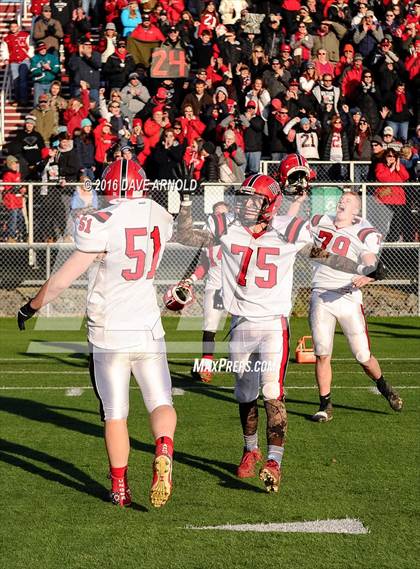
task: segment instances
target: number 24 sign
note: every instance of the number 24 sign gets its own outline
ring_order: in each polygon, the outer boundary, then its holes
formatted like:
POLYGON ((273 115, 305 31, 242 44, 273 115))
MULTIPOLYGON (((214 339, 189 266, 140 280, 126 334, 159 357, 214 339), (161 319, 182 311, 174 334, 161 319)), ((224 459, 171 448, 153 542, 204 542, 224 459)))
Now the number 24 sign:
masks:
POLYGON ((188 77, 189 71, 189 65, 186 61, 185 57, 185 53, 183 49, 174 49, 166 47, 160 47, 154 49, 152 53, 151 72, 151 78, 177 78, 188 77))

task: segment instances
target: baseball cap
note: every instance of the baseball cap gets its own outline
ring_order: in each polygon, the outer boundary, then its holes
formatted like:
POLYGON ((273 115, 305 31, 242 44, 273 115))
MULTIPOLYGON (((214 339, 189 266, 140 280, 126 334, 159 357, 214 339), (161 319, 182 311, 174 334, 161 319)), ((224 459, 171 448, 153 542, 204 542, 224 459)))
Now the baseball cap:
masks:
POLYGON ((47 44, 46 46, 45 42, 39 41, 41 42, 37 42, 36 46, 36 50, 39 51, 43 49, 47 49, 47 44))
POLYGON ((286 44, 282 44, 280 48, 280 51, 285 52, 291 52, 291 48, 290 45, 286 44))
POLYGON ((390 126, 386 126, 383 131, 383 135, 392 135, 393 137, 394 133, 393 128, 390 126))
POLYGON ((91 126, 92 124, 91 120, 87 118, 86 118, 81 121, 81 126, 82 128, 87 126, 91 126))
POLYGON ((116 27, 114 23, 112 22, 110 22, 106 24, 105 30, 112 30, 116 31, 116 27))
POLYGON ((148 13, 144 13, 142 17, 142 20, 145 21, 147 20, 148 22, 150 19, 150 15, 148 13))
POLYGON ((133 147, 130 145, 125 145, 121 147, 121 152, 124 153, 122 152, 128 151, 133 152, 133 147))
POLYGON ((87 37, 86 37, 82 39, 81 42, 82 45, 92 45, 92 41, 87 37))
POLYGON ((36 117, 33 115, 26 115, 25 118, 25 123, 31 123, 36 124, 36 117))
POLYGON ((306 69, 315 68, 315 63, 312 61, 308 61, 306 64, 306 69))
POLYGON ((164 108, 164 106, 162 105, 156 105, 153 109, 152 113, 154 114, 158 112, 163 112, 164 108))
POLYGON ((8 155, 6 159, 6 164, 9 165, 13 163, 18 163, 19 161, 15 156, 11 155, 8 155))
POLYGON ((41 94, 38 99, 38 102, 48 102, 49 98, 47 94, 41 94))
POLYGON ((166 99, 167 97, 167 91, 165 88, 161 87, 159 87, 156 94, 156 98, 159 99, 166 99))
POLYGON ((296 79, 291 79, 289 82, 289 87, 292 86, 299 86, 299 81, 296 79))
POLYGON ((249 101, 246 105, 247 108, 256 108, 257 106, 255 102, 255 101, 250 100, 252 101, 249 101))
POLYGON ((178 32, 177 28, 175 26, 171 26, 168 31, 168 33, 178 32))
POLYGON ((275 63, 280 63, 280 59, 278 58, 272 58, 270 63, 272 64, 275 63))
POLYGON ((372 137, 371 141, 372 143, 376 143, 382 146, 384 145, 384 143, 382 139, 379 135, 376 135, 372 137))
POLYGON ((351 109, 350 110, 351 115, 360 114, 361 116, 362 112, 361 114, 361 109, 357 107, 355 107, 351 109))

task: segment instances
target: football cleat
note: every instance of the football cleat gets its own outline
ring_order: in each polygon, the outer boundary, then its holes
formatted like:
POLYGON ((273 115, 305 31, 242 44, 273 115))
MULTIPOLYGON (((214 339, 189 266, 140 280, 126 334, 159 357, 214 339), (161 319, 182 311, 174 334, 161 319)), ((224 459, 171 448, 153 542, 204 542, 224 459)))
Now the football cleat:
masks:
POLYGON ((324 409, 319 409, 315 414, 311 416, 311 420, 315 422, 322 423, 331 421, 333 418, 333 408, 332 403, 328 403, 327 407, 324 409))
POLYGON ((267 492, 278 492, 280 484, 281 476, 281 472, 280 465, 274 460, 267 460, 265 464, 261 468, 259 473, 259 477, 264 483, 267 492))
POLYGON ((237 470, 237 476, 240 478, 253 478, 256 474, 255 468, 258 463, 262 461, 262 455, 261 450, 257 448, 250 451, 244 451, 240 464, 237 470))
POLYGON ((160 508, 166 504, 170 497, 172 492, 172 458, 164 453, 154 458, 153 467, 153 478, 150 493, 150 503, 156 508, 160 508))
POLYGON ((198 370, 195 366, 191 369, 191 374, 193 378, 204 383, 210 383, 213 378, 212 365, 213 359, 207 358, 201 358, 200 362, 198 366, 198 370))
POLYGON ((126 477, 120 478, 116 478, 111 475, 110 477, 112 481, 112 488, 110 492, 110 499, 113 504, 122 507, 129 507, 132 502, 131 491, 128 485, 127 479, 126 477))
POLYGON ((382 391, 379 390, 381 394, 385 397, 389 403, 390 407, 395 411, 401 411, 403 406, 403 401, 396 390, 392 386, 385 382, 386 388, 382 391))

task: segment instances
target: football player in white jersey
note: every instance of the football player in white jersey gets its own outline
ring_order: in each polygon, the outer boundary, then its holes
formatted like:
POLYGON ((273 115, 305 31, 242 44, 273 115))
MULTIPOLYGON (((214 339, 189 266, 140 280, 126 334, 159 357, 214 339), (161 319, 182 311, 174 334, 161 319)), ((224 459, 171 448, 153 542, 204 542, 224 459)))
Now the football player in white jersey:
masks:
MULTIPOLYGON (((200 262, 192 275, 186 281, 187 284, 192 284, 199 280, 205 278, 205 285, 203 303, 203 336, 202 340, 203 348, 202 356, 198 370, 193 369, 192 374, 205 383, 211 382, 213 376, 212 365, 215 349, 215 338, 221 319, 226 313, 224 310, 221 295, 222 278, 221 273, 221 249, 220 245, 216 245, 204 249, 201 254, 200 262)), ((226 214, 229 210, 229 206, 224 202, 217 202, 213 207, 213 214, 226 214)))
MULTIPOLYGON (((232 315, 230 346, 230 355, 236 382, 235 391, 244 438, 244 451, 237 473, 240 478, 254 477, 256 466, 263 458, 259 448, 257 435, 258 419, 257 399, 261 387, 267 419, 267 433, 268 455, 259 472, 259 477, 263 481, 268 492, 278 492, 287 425, 284 391, 284 383, 289 353, 289 329, 288 318, 292 307, 291 294, 293 278, 293 266, 297 253, 307 246, 312 250, 312 239, 307 222, 300 218, 285 216, 276 216, 282 197, 279 184, 272 177, 258 174, 247 178, 239 189, 234 213, 210 216, 206 231, 193 230, 190 202, 184 198, 178 220, 177 240, 191 246, 208 247, 212 245, 220 245, 222 253, 222 296, 225 309, 232 315)), ((305 176, 309 177, 309 168, 305 168, 305 176)))
MULTIPOLYGON (((400 411, 404 403, 393 387, 384 379, 379 363, 371 353, 368 330, 363 308, 361 287, 373 281, 372 277, 361 275, 355 275, 323 265, 314 265, 310 306, 310 323, 316 358, 315 372, 319 389, 320 401, 320 408, 311 418, 317 422, 326 422, 332 420, 333 412, 331 400, 331 390, 332 376, 331 359, 336 322, 339 323, 355 358, 360 364, 365 372, 374 382, 378 390, 388 401, 393 410, 400 411)), ((357 193, 347 192, 339 199, 335 217, 324 215, 314 215, 311 220, 311 229, 315 244, 325 250, 366 266, 375 267, 381 244, 381 235, 368 221, 359 217, 361 201, 357 193)))
POLYGON ((130 376, 132 372, 142 392, 145 405, 150 415, 151 430, 156 442, 156 450, 153 466, 153 476, 150 498, 152 505, 158 508, 164 505, 171 495, 173 442, 176 424, 176 413, 172 405, 171 381, 166 355, 163 329, 154 287, 154 277, 166 244, 172 234, 173 218, 165 209, 144 195, 144 173, 137 163, 123 159, 112 163, 103 174, 100 188, 111 202, 108 208, 80 217, 75 233, 76 250, 66 263, 44 284, 34 298, 19 310, 18 319, 19 329, 24 329, 26 320, 42 307, 53 300, 90 267, 87 307, 88 338, 93 354, 95 386, 103 407, 105 426, 104 433, 112 483, 110 495, 112 502, 121 506, 131 505, 131 493, 127 479, 127 468, 130 446, 127 426, 130 376), (100 254, 101 260, 91 267, 100 254))

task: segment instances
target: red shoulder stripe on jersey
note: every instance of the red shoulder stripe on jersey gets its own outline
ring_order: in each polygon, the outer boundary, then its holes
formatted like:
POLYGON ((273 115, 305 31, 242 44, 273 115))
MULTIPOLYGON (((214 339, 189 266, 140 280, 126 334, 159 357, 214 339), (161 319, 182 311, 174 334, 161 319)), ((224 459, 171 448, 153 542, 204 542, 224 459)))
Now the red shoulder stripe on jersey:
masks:
POLYGON ((302 227, 305 225, 306 221, 305 219, 298 217, 292 219, 292 220, 286 229, 285 234, 286 241, 290 243, 294 243, 296 240, 298 234, 302 227))
POLYGON ((312 217, 311 222, 311 223, 313 226, 317 226, 318 225, 320 221, 323 216, 322 214, 316 214, 312 217))
POLYGON ((99 222, 104 223, 112 216, 112 213, 110 212, 103 211, 100 211, 90 214, 93 217, 99 221, 99 222))
POLYGON ((216 244, 218 244, 222 236, 227 233, 227 223, 225 214, 212 214, 212 217, 214 221, 215 227, 215 236, 216 244))
POLYGON ((371 228, 365 228, 360 230, 357 235, 361 242, 364 242, 369 234, 373 233, 377 233, 377 231, 375 228, 369 227, 371 228))

